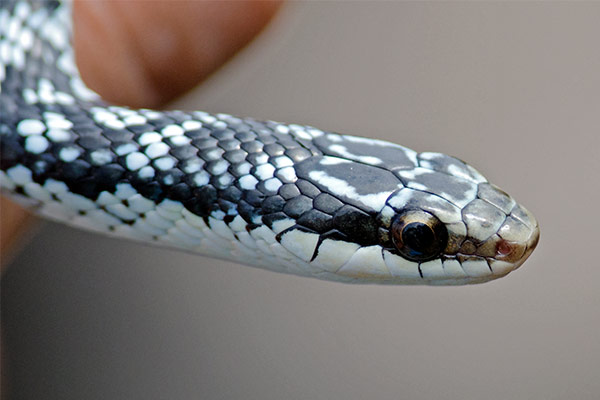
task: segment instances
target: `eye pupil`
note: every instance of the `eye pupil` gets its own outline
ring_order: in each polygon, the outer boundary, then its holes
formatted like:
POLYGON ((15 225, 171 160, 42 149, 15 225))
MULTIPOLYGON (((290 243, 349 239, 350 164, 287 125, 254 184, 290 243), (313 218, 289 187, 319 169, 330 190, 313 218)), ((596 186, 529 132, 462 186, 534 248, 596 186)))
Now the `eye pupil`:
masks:
POLYGON ((435 240, 434 234, 430 227, 422 223, 415 222, 407 225, 402 232, 402 239, 403 243, 414 251, 422 254, 427 252, 427 251, 432 245, 435 240))

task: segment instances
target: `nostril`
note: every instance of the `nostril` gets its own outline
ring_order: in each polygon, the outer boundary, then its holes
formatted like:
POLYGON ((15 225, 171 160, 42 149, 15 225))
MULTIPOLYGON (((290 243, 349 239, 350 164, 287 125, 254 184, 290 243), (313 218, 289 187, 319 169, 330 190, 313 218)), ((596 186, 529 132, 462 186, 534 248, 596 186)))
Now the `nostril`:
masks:
POLYGON ((498 256, 506 256, 510 254, 513 250, 513 248, 511 244, 504 240, 499 240, 496 247, 496 252, 498 256))

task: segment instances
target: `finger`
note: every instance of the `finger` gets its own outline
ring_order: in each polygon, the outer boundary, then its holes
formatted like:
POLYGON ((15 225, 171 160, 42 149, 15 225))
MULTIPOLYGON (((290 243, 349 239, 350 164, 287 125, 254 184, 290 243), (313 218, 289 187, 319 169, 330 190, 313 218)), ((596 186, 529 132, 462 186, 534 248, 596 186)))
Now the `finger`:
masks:
POLYGON ((31 215, 22 208, 10 201, 6 198, 0 197, 0 269, 3 271, 10 259, 10 254, 9 250, 19 246, 18 244, 29 227, 33 219, 31 215))
POLYGON ((261 2, 251 1, 198 1, 140 2, 118 1, 113 2, 97 1, 77 1, 74 5, 74 32, 76 55, 82 76, 85 82, 109 101, 132 106, 156 107, 170 101, 200 82, 243 47, 262 30, 281 5, 278 1, 261 2))

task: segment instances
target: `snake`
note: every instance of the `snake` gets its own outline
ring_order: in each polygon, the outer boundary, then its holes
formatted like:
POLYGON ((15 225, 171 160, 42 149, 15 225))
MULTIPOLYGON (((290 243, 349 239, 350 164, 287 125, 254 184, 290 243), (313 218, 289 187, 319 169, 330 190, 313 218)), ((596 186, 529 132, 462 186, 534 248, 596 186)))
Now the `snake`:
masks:
POLYGON ((198 111, 136 109, 108 104, 84 84, 76 67, 72 45, 71 6, 68 2, 4 0, 0 4, 0 179, 2 193, 41 216, 79 228, 114 236, 173 248, 269 270, 339 282, 420 285, 457 285, 486 282, 504 276, 523 264, 539 241, 539 225, 532 213, 462 160, 438 152, 417 152, 394 143, 322 130, 307 125, 283 123, 198 111))

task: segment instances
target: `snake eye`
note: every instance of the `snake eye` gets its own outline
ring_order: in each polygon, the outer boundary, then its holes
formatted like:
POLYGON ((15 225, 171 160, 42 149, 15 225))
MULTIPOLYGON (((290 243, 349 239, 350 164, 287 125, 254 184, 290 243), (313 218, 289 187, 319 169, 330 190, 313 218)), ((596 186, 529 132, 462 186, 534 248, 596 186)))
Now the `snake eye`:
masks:
POLYGON ((445 249, 448 239, 448 235, 446 227, 438 218, 431 214, 420 210, 409 210, 396 217, 391 226, 392 240, 399 253, 406 258, 412 261, 426 261, 437 257, 445 249))

